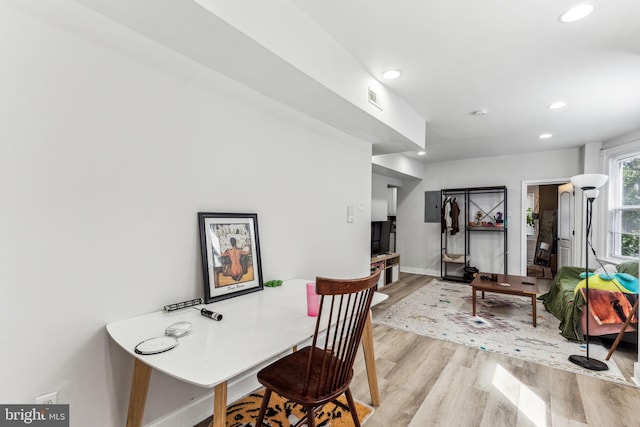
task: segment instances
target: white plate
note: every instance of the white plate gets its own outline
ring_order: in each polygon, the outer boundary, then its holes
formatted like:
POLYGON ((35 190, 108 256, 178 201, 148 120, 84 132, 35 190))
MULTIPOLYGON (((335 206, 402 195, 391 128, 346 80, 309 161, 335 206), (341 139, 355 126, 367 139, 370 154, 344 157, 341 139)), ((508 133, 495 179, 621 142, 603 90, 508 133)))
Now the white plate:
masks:
POLYGON ((172 349, 177 346, 179 342, 175 337, 167 336, 161 337, 156 337, 145 340, 140 343, 136 346, 134 350, 137 354, 146 355, 150 355, 165 352, 172 349))

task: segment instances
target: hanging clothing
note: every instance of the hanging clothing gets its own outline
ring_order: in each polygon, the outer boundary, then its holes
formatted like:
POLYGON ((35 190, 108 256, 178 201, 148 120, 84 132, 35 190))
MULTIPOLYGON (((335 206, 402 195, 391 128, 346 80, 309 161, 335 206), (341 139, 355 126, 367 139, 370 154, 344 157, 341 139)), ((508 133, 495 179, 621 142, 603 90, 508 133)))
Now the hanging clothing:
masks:
POLYGON ((451 235, 454 235, 460 231, 459 224, 459 219, 460 211, 459 207, 455 198, 454 198, 452 202, 451 203, 450 212, 451 228, 450 226, 451 231, 451 235))
POLYGON ((449 229, 451 228, 451 218, 450 214, 451 206, 451 201, 450 197, 446 197, 442 205, 441 210, 441 233, 445 233, 449 229))

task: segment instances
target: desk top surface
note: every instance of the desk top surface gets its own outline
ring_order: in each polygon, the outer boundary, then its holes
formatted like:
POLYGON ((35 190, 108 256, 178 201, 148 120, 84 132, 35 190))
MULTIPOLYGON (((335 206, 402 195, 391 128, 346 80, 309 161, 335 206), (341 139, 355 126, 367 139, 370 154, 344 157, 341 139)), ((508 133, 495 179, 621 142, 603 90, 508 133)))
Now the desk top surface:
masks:
MULTIPOLYGON (((314 333, 316 318, 307 316, 306 309, 306 283, 314 280, 292 279, 284 282, 281 287, 269 288, 210 304, 196 306, 199 310, 189 308, 170 313, 159 311, 107 324, 108 333, 124 350, 153 368, 186 382, 203 387, 213 387, 273 358, 310 338, 314 333), (152 355, 139 355, 134 352, 136 345, 146 339, 163 335, 166 327, 178 321, 192 322, 192 332, 178 339, 179 345, 168 352, 152 355), (199 308, 204 308, 223 314, 223 320, 215 321, 200 315, 199 308)), ((387 299, 387 295, 376 293, 372 305, 387 299)))

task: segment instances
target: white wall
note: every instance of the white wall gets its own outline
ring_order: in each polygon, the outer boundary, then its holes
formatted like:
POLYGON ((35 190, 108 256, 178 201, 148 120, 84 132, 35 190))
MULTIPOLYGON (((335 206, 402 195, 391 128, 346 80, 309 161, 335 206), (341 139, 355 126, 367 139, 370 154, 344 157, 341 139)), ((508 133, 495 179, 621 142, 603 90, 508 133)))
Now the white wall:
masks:
MULTIPOLYGON (((4 35, 0 50, 0 262, 3 338, 0 347, 0 403, 33 403, 34 396, 57 389, 60 403, 71 403, 71 426, 123 426, 133 360, 109 340, 104 326, 109 322, 159 309, 162 305, 203 295, 196 212, 258 212, 264 279, 323 276, 365 276, 369 269, 371 170, 371 145, 299 115, 256 94, 74 4, 64 3, 69 10, 54 9, 26 14, 16 2, 0 2, 0 26, 4 35), (346 209, 363 201, 367 209, 355 210, 356 223, 346 224, 346 209), (59 25, 71 19, 72 25, 59 25)), ((147 422, 173 410, 206 392, 154 372, 145 417, 147 422)))
POLYGON ((386 221, 388 218, 388 185, 397 186, 403 186, 403 181, 393 178, 373 173, 372 176, 371 210, 371 221, 386 221))
POLYGON ((196 2, 226 21, 319 82, 406 137, 416 144, 416 149, 424 148, 426 135, 425 120, 407 103, 378 81, 379 76, 372 76, 345 48, 341 46, 316 22, 305 13, 303 4, 297 4, 288 0, 281 0, 265 2, 255 2, 251 4, 252 13, 247 13, 247 3, 222 0, 196 0, 196 2), (368 102, 368 87, 376 92, 383 106, 382 111, 368 102), (286 23, 288 31, 283 33, 281 25, 273 25, 274 22, 286 23))
MULTIPOLYGON (((558 178, 567 178, 580 172, 580 149, 567 150, 521 155, 505 156, 427 164, 423 180, 419 182, 412 182, 398 189, 397 233, 398 251, 401 255, 402 271, 440 276, 440 223, 424 223, 424 192, 452 188, 491 186, 506 186, 508 193, 508 272, 517 275, 520 271, 521 244, 520 243, 522 214, 521 210, 522 188, 522 181, 527 180, 558 178)), ((491 265, 492 260, 487 257, 473 261, 471 265, 491 265)), ((460 218, 462 224, 467 220, 460 218)), ((497 255, 489 251, 492 257, 497 255)))
POLYGON ((395 154, 374 155, 372 158, 372 162, 376 168, 376 166, 403 177, 403 179, 421 179, 424 172, 424 164, 416 160, 401 153, 393 153, 395 154))
POLYGON ((618 137, 611 139, 607 141, 603 142, 603 148, 611 148, 617 146, 622 145, 636 141, 640 141, 640 128, 639 128, 618 137))

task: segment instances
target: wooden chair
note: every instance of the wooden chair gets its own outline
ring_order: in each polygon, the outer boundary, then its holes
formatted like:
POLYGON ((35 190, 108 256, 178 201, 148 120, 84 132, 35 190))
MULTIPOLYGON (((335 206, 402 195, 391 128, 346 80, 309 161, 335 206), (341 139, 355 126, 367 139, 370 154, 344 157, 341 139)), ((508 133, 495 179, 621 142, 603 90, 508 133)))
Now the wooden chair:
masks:
POLYGON ((360 427, 355 405, 349 387, 353 374, 353 364, 363 331, 380 273, 379 269, 369 277, 350 280, 331 279, 317 277, 316 282, 316 291, 320 297, 320 306, 312 344, 280 359, 260 371, 257 375, 258 381, 266 387, 256 426, 261 427, 273 391, 287 399, 302 405, 306 408, 306 415, 295 426, 306 420, 309 427, 315 427, 314 409, 331 401, 343 407, 346 407, 335 399, 344 393, 356 427, 360 427))

